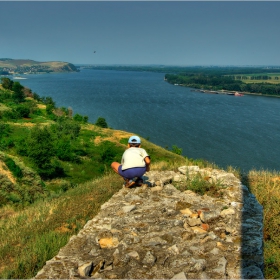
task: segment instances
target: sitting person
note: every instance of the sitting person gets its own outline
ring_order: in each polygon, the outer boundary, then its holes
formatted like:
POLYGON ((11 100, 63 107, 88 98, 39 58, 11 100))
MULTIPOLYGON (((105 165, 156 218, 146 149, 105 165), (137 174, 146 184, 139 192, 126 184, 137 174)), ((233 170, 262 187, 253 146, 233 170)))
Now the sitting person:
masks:
POLYGON ((124 178, 125 182, 125 187, 129 188, 134 185, 142 185, 143 181, 142 177, 146 171, 149 171, 150 167, 150 157, 145 150, 146 149, 141 148, 141 139, 137 136, 131 136, 128 141, 128 149, 124 153, 122 157, 121 164, 117 162, 113 162, 111 165, 112 169, 118 174, 124 178), (136 180, 132 180, 135 178, 136 176, 136 180))

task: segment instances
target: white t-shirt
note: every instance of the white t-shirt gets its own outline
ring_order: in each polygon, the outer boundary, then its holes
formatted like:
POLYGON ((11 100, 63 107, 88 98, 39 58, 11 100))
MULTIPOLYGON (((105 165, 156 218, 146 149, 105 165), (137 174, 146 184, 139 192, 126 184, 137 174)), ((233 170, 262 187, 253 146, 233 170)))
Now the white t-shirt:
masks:
POLYGON ((144 160, 145 157, 149 156, 146 151, 142 148, 136 147, 129 147, 124 153, 122 157, 121 163, 122 165, 122 170, 125 170, 130 168, 139 167, 145 167, 146 165, 145 161, 144 160))

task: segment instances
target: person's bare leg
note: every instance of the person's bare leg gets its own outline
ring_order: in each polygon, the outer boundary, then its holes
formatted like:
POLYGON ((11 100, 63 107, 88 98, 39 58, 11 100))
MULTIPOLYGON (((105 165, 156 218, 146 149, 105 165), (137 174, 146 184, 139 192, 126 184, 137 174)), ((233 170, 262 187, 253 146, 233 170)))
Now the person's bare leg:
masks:
POLYGON ((117 162, 113 162, 111 165, 111 167, 115 173, 119 174, 120 175, 118 172, 118 169, 121 164, 117 162))

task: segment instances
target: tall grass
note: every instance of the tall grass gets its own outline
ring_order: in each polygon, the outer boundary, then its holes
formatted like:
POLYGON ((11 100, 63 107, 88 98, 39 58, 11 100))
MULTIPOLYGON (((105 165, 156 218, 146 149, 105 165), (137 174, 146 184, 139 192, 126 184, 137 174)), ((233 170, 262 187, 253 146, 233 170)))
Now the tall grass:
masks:
POLYGON ((39 201, 33 205, 22 211, 18 212, 7 206, 0 210, 0 275, 1 278, 19 278, 23 279, 34 277, 46 262, 58 253, 59 249, 67 243, 70 237, 78 232, 85 224, 89 220, 98 213, 100 206, 110 198, 122 185, 122 180, 118 175, 110 173, 102 178, 80 185, 74 189, 71 189, 59 197, 44 201, 39 201))
POLYGON ((280 279, 280 210, 280 172, 257 171, 253 170, 248 173, 247 181, 247 185, 251 191, 256 197, 259 202, 263 207, 264 223, 264 252, 265 266, 264 270, 265 274, 265 278, 270 279, 280 279))

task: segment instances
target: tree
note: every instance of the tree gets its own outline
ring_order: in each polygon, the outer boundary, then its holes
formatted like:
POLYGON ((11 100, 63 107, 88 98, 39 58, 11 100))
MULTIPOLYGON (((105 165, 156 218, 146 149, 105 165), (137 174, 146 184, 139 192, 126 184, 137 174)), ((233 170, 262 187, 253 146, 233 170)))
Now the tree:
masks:
POLYGON ((46 178, 50 177, 55 171, 55 167, 52 165, 51 161, 55 154, 55 150, 53 138, 51 133, 47 127, 40 128, 39 125, 31 130, 30 135, 28 141, 28 156, 33 163, 36 167, 40 175, 46 178))
POLYGON ((15 101, 19 102, 23 102, 25 100, 25 96, 23 91, 24 87, 18 82, 14 82, 12 88, 12 89, 14 92, 14 96, 13 96, 15 101))
POLYGON ((83 120, 83 116, 79 114, 75 114, 73 119, 78 122, 82 122, 83 120))
POLYGON ((108 128, 108 125, 105 119, 106 118, 100 117, 99 117, 96 122, 95 125, 103 128, 108 128))
POLYGON ((18 113, 20 117, 24 118, 28 118, 30 113, 30 108, 28 106, 22 105, 20 105, 15 109, 17 113, 18 113))
POLYGON ((34 100, 41 101, 41 100, 40 96, 36 93, 34 91, 33 96, 34 100))
POLYGON ((53 132, 56 136, 58 138, 67 137, 72 140, 76 139, 79 135, 81 129, 81 125, 66 118, 62 117, 61 117, 57 119, 56 124, 52 125, 51 128, 53 132))
POLYGON ((8 78, 4 77, 1 78, 2 87, 6 89, 12 90, 13 84, 14 82, 8 78))

